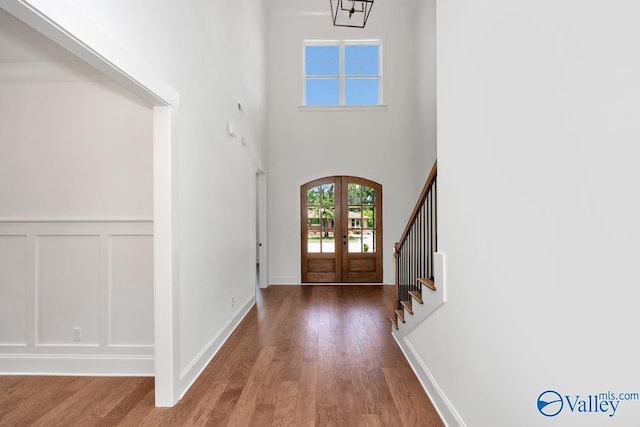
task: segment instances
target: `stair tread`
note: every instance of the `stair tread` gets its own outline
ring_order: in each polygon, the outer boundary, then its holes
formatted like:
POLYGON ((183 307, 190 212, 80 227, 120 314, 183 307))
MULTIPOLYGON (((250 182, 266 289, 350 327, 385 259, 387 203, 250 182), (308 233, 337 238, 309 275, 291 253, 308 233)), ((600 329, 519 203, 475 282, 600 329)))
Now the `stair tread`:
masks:
POLYGON ((410 296, 418 302, 418 303, 423 304, 423 301, 421 293, 416 291, 409 291, 410 296))
POLYGON ((434 282, 432 279, 424 278, 417 278, 418 283, 419 283, 427 287, 433 291, 436 291, 436 287, 434 282))
POLYGON ((393 315, 395 316, 390 317, 391 323, 392 323, 392 327, 396 329, 397 331, 399 328, 398 329, 397 316, 393 315))
POLYGON ((405 322, 404 315, 405 311, 403 310, 395 310, 396 315, 403 323, 405 322))
POLYGON ((413 314, 412 305, 411 301, 401 301, 401 303, 410 314, 413 314))

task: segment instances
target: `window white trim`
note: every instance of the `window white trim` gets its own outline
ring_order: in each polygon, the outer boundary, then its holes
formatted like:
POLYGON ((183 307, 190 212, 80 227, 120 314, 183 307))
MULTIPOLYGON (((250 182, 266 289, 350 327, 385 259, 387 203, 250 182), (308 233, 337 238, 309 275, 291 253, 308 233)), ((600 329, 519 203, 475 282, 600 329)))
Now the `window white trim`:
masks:
MULTIPOLYGON (((360 39, 356 40, 303 40, 302 49, 302 98, 301 107, 305 107, 309 109, 318 111, 327 108, 331 109, 342 108, 356 109, 376 107, 387 107, 384 103, 383 82, 383 45, 381 39, 360 39), (338 77, 339 81, 339 104, 322 106, 307 105, 306 86, 307 81, 306 66, 306 46, 339 46, 339 75, 335 76, 331 76, 327 75, 326 78, 332 77, 333 78, 338 77), (378 78, 378 104, 362 105, 346 105, 346 93, 345 56, 345 46, 356 46, 358 45, 374 45, 378 46, 378 74, 366 77, 378 78)), ((320 79, 324 77, 316 77, 320 79)))
POLYGON ((387 111, 388 107, 387 105, 356 105, 314 106, 301 105, 297 107, 299 112, 338 112, 355 111, 353 112, 361 111, 368 112, 383 111, 387 111))

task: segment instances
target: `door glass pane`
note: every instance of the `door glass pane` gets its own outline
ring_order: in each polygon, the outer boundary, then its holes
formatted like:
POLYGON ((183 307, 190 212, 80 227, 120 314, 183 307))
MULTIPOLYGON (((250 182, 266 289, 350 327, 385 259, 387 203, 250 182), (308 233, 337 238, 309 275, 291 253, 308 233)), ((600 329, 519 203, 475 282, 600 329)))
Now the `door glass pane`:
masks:
POLYGON ((320 231, 315 231, 309 230, 307 233, 307 253, 320 253, 321 249, 320 231))
POLYGON ((335 183, 329 183, 317 186, 307 190, 307 253, 335 253, 335 183))
POLYGON ((320 205, 320 192, 321 188, 319 187, 313 187, 307 191, 307 205, 311 206, 312 205, 320 205))
MULTIPOLYGON (((309 206, 307 209, 307 253, 316 253, 320 252, 320 236, 321 232, 320 215, 320 211, 319 207, 313 206, 309 206)), ((308 195, 312 194, 313 189, 308 191, 308 195)))
POLYGON ((362 235, 360 234, 350 234, 348 238, 348 243, 349 253, 359 253, 363 251, 362 242, 363 244, 362 235))
POLYGON ((309 226, 319 226, 320 222, 320 211, 319 207, 315 206, 309 206, 307 209, 307 222, 309 226))
POLYGON ((364 206, 362 210, 363 214, 363 228, 366 232, 366 230, 371 230, 375 229, 375 207, 371 206, 364 206))
POLYGON ((360 234, 362 228, 362 224, 363 220, 361 208, 358 206, 350 206, 348 213, 348 229, 350 234, 360 234))
POLYGON ((335 235, 334 231, 324 230, 322 236, 322 245, 321 249, 322 253, 335 253, 335 235))
POLYGON ((367 253, 374 253, 376 252, 374 235, 375 237, 375 207, 371 206, 364 206, 363 209, 363 251, 367 253))
POLYGON ((328 207, 322 208, 322 224, 321 224, 323 228, 332 229, 334 228, 335 218, 335 207, 331 206, 332 207, 328 207))
POLYGON ((374 254, 377 249, 375 245, 376 213, 376 189, 363 185, 351 183, 347 185, 348 191, 348 212, 349 252, 369 253, 374 254))
POLYGON ((369 227, 370 217, 370 213, 368 213, 366 208, 364 208, 362 212, 362 221, 361 219, 362 232, 363 234, 370 229, 369 227))
POLYGON ((359 205, 361 202, 361 187, 359 184, 349 183, 348 186, 348 201, 349 205, 359 205))
POLYGON ((365 205, 375 205, 376 201, 376 198, 375 189, 371 188, 372 187, 363 186, 362 189, 362 204, 365 205))
POLYGON ((321 192, 321 202, 322 206, 321 211, 322 240, 321 249, 321 253, 335 253, 335 233, 334 229, 335 225, 335 183, 330 183, 328 184, 323 184, 321 192))
POLYGON ((322 206, 335 206, 335 186, 333 182, 329 184, 324 184, 321 186, 322 206))
MULTIPOLYGON (((356 253, 362 252, 362 212, 360 206, 355 206, 351 205, 348 209, 348 248, 350 253, 358 252, 356 253)), ((358 193, 358 199, 359 197, 359 191, 358 193)))

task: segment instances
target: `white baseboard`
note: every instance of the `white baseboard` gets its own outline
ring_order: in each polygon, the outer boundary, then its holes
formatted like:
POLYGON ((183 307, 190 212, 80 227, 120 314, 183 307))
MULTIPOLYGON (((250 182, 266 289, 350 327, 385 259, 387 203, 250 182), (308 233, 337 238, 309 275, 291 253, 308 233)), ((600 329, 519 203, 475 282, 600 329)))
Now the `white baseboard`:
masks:
POLYGON ((209 342, 191 362, 180 374, 180 399, 182 398, 197 379, 219 350, 239 324, 255 304, 255 295, 252 295, 240 308, 236 314, 217 335, 212 338, 209 342))
POLYGON ((404 337, 398 337, 394 334, 394 338, 398 344, 409 364, 418 378, 444 423, 448 427, 466 427, 466 425, 432 375, 428 369, 417 355, 411 343, 404 337))
POLYGON ((301 283, 300 280, 295 281, 293 278, 286 279, 283 277, 275 279, 279 279, 277 281, 271 280, 263 289, 273 285, 273 286, 284 285, 308 285, 312 284, 323 285, 346 285, 350 286, 367 285, 374 285, 395 286, 395 283, 343 283, 301 283))
POLYGON ((268 280, 268 286, 273 285, 301 285, 301 280, 300 276, 271 276, 268 280))
POLYGON ((0 375, 51 375, 74 376, 154 376, 154 355, 128 355, 124 356, 106 355, 62 355, 40 354, 5 354, 0 356, 0 375))

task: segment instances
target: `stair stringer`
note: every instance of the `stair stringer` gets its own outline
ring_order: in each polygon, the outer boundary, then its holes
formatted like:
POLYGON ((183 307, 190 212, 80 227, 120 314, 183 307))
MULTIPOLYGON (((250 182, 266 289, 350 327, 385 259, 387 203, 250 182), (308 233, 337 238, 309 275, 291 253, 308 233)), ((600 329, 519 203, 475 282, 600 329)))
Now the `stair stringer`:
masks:
POLYGON ((446 287, 445 264, 445 254, 437 251, 434 255, 434 283, 437 290, 434 291, 422 284, 422 295, 423 305, 416 301, 412 301, 412 306, 413 314, 411 314, 405 309, 404 322, 398 321, 398 329, 392 328, 392 334, 398 339, 403 337, 409 333, 439 308, 446 303, 446 287))
POLYGON ((405 311, 405 323, 398 322, 398 330, 392 328, 392 334, 397 343, 444 423, 449 427, 466 427, 465 423, 432 374, 419 357, 406 336, 416 327, 425 320, 434 312, 446 303, 446 280, 445 257, 444 253, 435 252, 434 257, 434 280, 436 292, 423 285, 422 290, 423 305, 414 300, 412 305, 413 315, 405 311))

